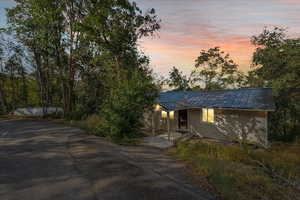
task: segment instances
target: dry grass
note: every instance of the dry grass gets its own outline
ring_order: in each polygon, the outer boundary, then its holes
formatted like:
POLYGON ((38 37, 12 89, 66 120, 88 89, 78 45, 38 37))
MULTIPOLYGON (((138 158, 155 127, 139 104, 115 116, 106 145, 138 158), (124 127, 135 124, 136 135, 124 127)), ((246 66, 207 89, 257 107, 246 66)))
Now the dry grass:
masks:
POLYGON ((293 200, 300 199, 300 191, 295 189, 290 183, 296 183, 300 184, 300 148, 299 144, 275 144, 267 150, 263 149, 243 148, 237 145, 224 145, 200 141, 195 142, 187 142, 179 143, 176 147, 169 150, 168 153, 173 156, 186 162, 196 176, 200 177, 200 180, 205 178, 207 182, 211 184, 210 188, 215 188, 215 191, 224 199, 254 200, 258 199, 273 200, 293 200))
POLYGON ((91 134, 95 134, 95 136, 98 132, 98 130, 102 122, 102 119, 97 115, 95 114, 88 117, 87 118, 87 119, 79 121, 73 121, 75 120, 68 121, 68 124, 78 127, 85 130, 89 133, 91 134))

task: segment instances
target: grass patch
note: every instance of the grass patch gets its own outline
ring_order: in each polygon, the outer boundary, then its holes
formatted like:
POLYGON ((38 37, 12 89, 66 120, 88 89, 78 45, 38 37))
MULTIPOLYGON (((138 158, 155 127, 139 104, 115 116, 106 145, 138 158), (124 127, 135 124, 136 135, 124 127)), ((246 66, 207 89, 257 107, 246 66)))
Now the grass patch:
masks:
POLYGON ((300 199, 300 191, 296 189, 296 185, 300 183, 300 148, 299 144, 274 144, 270 149, 255 149, 252 147, 247 147, 243 148, 238 145, 225 145, 201 141, 196 141, 192 142, 186 142, 178 143, 177 146, 169 150, 168 153, 178 159, 185 161, 197 178, 204 179, 211 185, 209 189, 214 188, 214 192, 218 193, 222 199, 229 200, 229 199, 250 200, 258 199, 267 200, 291 200, 300 199))
POLYGON ((98 130, 102 122, 102 119, 97 115, 92 115, 83 120, 63 120, 64 123, 72 126, 77 127, 86 131, 90 134, 95 135, 99 135, 98 132, 99 132, 98 130))

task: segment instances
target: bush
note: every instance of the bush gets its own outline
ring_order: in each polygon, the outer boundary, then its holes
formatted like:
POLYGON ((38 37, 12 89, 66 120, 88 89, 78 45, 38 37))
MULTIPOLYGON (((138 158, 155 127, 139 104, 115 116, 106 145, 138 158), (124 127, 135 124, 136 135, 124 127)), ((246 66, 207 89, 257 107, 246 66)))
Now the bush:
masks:
POLYGON ((152 78, 149 75, 136 71, 130 74, 131 78, 120 80, 119 86, 113 89, 110 96, 109 100, 102 105, 101 110, 101 116, 103 116, 103 122, 99 130, 101 135, 104 135, 109 137, 113 140, 117 142, 124 140, 132 139, 138 137, 141 129, 143 125, 143 115, 147 108, 152 107, 154 103, 154 99, 156 98, 157 91, 155 86, 152 82, 152 78))
POLYGON ((65 113, 65 119, 70 120, 82 120, 86 117, 85 113, 81 110, 79 109, 77 109, 71 112, 65 113))
POLYGON ((64 114, 62 113, 64 112, 53 112, 55 113, 47 114, 44 116, 42 117, 46 118, 57 119, 62 119, 64 114))

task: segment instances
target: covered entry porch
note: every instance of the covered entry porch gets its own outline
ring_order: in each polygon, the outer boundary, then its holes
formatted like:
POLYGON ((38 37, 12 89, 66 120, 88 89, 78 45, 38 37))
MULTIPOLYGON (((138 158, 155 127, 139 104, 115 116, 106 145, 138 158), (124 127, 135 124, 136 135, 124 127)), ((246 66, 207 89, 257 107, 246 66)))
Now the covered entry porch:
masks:
MULTIPOLYGON (((152 114, 152 121, 151 125, 152 131, 152 136, 163 135, 160 137, 167 137, 170 141, 173 134, 175 138, 183 135, 193 133, 194 135, 194 130, 192 122, 194 117, 190 114, 192 114, 190 109, 181 109, 179 110, 169 111, 158 105, 155 110, 152 114)), ((199 119, 198 123, 200 123, 200 117, 197 118, 199 119)))

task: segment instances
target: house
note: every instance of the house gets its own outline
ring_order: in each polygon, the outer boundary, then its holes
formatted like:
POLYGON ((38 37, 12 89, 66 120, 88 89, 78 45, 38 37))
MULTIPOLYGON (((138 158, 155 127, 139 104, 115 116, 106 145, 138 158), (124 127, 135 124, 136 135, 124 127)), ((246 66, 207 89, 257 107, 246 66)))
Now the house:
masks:
POLYGON ((161 131, 191 133, 204 137, 222 140, 240 140, 252 143, 258 143, 266 146, 268 142, 268 113, 275 110, 275 106, 272 95, 272 89, 268 88, 256 88, 254 89, 220 90, 210 91, 176 91, 160 93, 160 97, 156 100, 157 104, 152 114, 151 125, 153 132, 157 133, 161 131))

